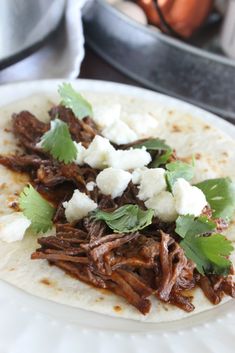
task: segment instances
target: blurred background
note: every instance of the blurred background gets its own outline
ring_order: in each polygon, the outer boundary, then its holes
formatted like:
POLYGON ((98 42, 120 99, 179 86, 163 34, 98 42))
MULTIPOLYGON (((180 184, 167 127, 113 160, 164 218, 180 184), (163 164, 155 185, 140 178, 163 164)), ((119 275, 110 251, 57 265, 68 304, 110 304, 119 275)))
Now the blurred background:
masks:
POLYGON ((235 120, 235 0, 136 0, 130 1, 114 0, 0 0, 0 84, 18 81, 49 78, 85 78, 115 81, 148 88, 191 102, 215 113, 231 121, 235 120))

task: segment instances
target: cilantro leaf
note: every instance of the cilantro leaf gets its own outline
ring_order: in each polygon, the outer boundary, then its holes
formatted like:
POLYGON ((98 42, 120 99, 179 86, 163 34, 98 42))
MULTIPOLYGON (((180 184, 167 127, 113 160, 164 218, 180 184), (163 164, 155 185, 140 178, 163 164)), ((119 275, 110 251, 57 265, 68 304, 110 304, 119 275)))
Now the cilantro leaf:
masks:
POLYGON ((156 139, 148 139, 148 140, 138 144, 134 145, 133 148, 139 148, 146 147, 147 150, 151 152, 152 151, 159 152, 153 159, 150 166, 151 168, 155 168, 161 165, 166 163, 169 159, 173 152, 173 149, 164 142, 166 141, 158 138, 154 138, 156 139))
POLYGON ((175 231, 184 239, 180 242, 180 246, 184 249, 185 254, 187 258, 192 260, 196 265, 198 271, 202 274, 209 274, 228 275, 232 263, 226 257, 230 254, 233 249, 231 242, 226 239, 222 234, 214 234, 207 236, 199 236, 203 234, 213 232, 216 228, 216 224, 212 221, 203 216, 195 218, 191 215, 184 216, 179 216, 176 221, 176 226, 175 231))
POLYGON ((194 174, 194 165, 192 164, 188 164, 180 161, 176 161, 174 162, 173 162, 166 164, 166 170, 167 168, 166 175, 166 180, 168 187, 169 191, 172 191, 172 188, 175 182, 178 178, 183 178, 189 181, 193 178, 194 174))
POLYGON ((175 232, 183 238, 187 235, 188 235, 192 236, 206 233, 210 233, 216 229, 216 224, 205 216, 201 216, 196 218, 194 216, 190 215, 185 215, 187 216, 179 216, 176 221, 176 225, 175 232))
POLYGON ((228 219, 233 215, 235 208, 235 186, 229 178, 218 178, 206 180, 195 185, 202 190, 205 195, 206 199, 210 206, 213 212, 213 216, 228 219))
POLYGON ((153 161, 152 161, 150 166, 152 167, 150 168, 156 168, 160 166, 161 165, 166 164, 169 159, 171 156, 173 152, 173 149, 170 148, 170 149, 166 151, 162 154, 160 156, 156 156, 153 161))
POLYGON ((58 92, 60 95, 62 99, 61 104, 68 108, 70 108, 73 112, 75 116, 81 119, 87 116, 88 116, 92 117, 93 115, 92 107, 90 103, 84 99, 82 95, 75 91, 71 85, 71 84, 67 83, 64 83, 60 86, 59 87, 58 92))
POLYGON ((51 126, 50 130, 45 133, 42 137, 40 144, 41 148, 45 151, 50 153, 54 158, 66 164, 71 162, 76 158, 77 154, 77 150, 75 145, 71 137, 67 124, 62 121, 57 119, 51 121, 51 126))
POLYGON ((200 236, 186 235, 184 239, 180 243, 181 247, 183 248, 188 259, 191 259, 196 265, 197 271, 203 275, 206 274, 228 275, 231 265, 231 261, 225 257, 227 257, 230 255, 233 250, 232 243, 228 240, 221 234, 214 234, 207 237, 200 236))
POLYGON ((139 148, 146 147, 147 150, 157 151, 161 150, 162 151, 167 151, 167 150, 172 148, 166 144, 164 140, 157 138, 152 138, 140 143, 133 146, 133 148, 139 148))
POLYGON ((127 233, 136 231, 144 228, 151 224, 154 213, 151 209, 145 211, 139 208, 139 206, 131 204, 127 204, 117 209, 113 212, 106 212, 98 209, 94 211, 92 215, 95 219, 99 220, 103 220, 112 230, 118 233, 127 233))
POLYGON ((26 187, 21 193, 19 199, 19 204, 20 208, 25 216, 31 221, 31 226, 30 226, 33 231, 37 233, 41 232, 45 233, 48 230, 52 228, 53 224, 52 220, 55 210, 53 206, 49 203, 30 185, 26 187))

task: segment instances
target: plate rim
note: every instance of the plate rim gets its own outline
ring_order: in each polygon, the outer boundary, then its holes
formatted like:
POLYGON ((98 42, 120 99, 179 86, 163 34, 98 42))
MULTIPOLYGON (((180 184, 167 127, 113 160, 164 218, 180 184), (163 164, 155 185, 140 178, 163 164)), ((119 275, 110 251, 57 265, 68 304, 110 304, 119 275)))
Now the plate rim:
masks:
MULTIPOLYGON (((205 120, 212 124, 216 121, 216 128, 219 124, 219 128, 235 140, 235 126, 212 113, 176 98, 168 96, 164 94, 152 91, 148 89, 117 83, 110 81, 91 80, 83 79, 70 80, 60 79, 52 79, 48 80, 25 81, 7 84, 0 86, 0 92, 6 92, 0 96, 0 107, 10 104, 3 100, 4 94, 10 93, 11 91, 16 89, 16 93, 9 97, 9 101, 14 102, 19 96, 19 99, 23 98, 21 88, 27 86, 27 88, 34 86, 38 88, 46 86, 50 86, 50 92, 60 83, 64 81, 72 83, 76 82, 76 85, 81 85, 81 89, 85 91, 91 91, 89 92, 97 91, 102 92, 109 91, 110 87, 113 89, 124 90, 124 95, 131 96, 138 96, 144 92, 146 93, 142 98, 144 101, 148 95, 153 99, 157 96, 159 101, 168 103, 169 102, 174 105, 181 107, 185 110, 191 112, 195 112, 192 114, 198 114, 200 119, 205 120), (100 90, 99 86, 103 86, 103 90, 100 90)), ((129 332, 114 330, 119 335, 127 337, 139 337, 140 333, 144 337, 166 337, 166 333, 152 329, 150 332, 139 332, 133 331, 129 332)), ((181 334, 194 335, 200 328, 200 322, 198 329, 196 325, 186 331, 181 329, 167 333, 168 336, 173 335, 177 333, 181 334)), ((212 324, 217 327, 221 327, 222 323, 224 324, 228 318, 225 314, 223 317, 217 319, 214 323, 209 322, 209 328, 212 324)), ((89 327, 82 330, 79 328, 81 335, 87 337, 87 332, 93 332, 94 328, 89 328, 89 327)), ((108 335, 108 331, 103 331, 99 328, 94 329, 102 333, 101 338, 108 335)), ((208 323, 206 322, 201 324, 201 328, 206 327, 208 328, 208 323)), ((122 319, 126 322, 133 322, 132 320, 122 319)), ((109 319, 115 320, 115 318, 106 316, 109 319)), ((161 326, 163 324, 160 323, 151 325, 157 325, 161 326)), ((40 310, 38 314, 43 315, 40 310)), ((151 324, 147 323, 146 328, 151 324)), ((38 298, 43 301, 45 301, 45 299, 38 298)), ((120 93, 115 90, 116 94, 120 93)), ((28 94, 23 97, 30 96, 28 94)), ((64 305, 56 303, 56 305, 64 305)), ((200 315, 200 313, 194 316, 200 315)), ((143 321, 142 324, 146 324, 143 321)), ((81 309, 76 309, 77 310, 83 310, 81 309)))

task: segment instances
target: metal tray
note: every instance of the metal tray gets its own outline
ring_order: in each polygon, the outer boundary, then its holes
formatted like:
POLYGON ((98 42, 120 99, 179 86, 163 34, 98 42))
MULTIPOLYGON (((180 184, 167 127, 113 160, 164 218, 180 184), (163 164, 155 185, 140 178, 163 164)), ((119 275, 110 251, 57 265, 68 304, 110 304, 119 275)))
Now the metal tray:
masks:
POLYGON ((191 45, 163 34, 150 27, 145 27, 131 20, 103 0, 95 0, 87 3, 83 10, 84 31, 87 42, 99 55, 125 74, 148 88, 168 94, 190 102, 232 120, 235 120, 235 61, 222 56, 191 45))

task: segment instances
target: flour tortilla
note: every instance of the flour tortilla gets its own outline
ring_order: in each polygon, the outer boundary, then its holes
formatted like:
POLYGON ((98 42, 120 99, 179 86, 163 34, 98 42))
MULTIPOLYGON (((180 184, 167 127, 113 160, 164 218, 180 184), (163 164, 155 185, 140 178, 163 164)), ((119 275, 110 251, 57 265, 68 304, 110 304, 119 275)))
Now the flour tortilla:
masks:
MULTIPOLYGON (((9 243, 0 242, 0 279, 5 281, 33 295, 56 302, 79 308, 117 317, 149 322, 163 322, 180 319, 215 307, 205 298, 200 288, 193 292, 194 298, 193 302, 196 308, 193 313, 187 313, 173 306, 159 302, 156 298, 152 297, 152 308, 150 313, 145 317, 123 299, 104 290, 99 290, 72 278, 55 266, 50 266, 46 260, 31 260, 30 255, 38 246, 36 236, 28 232, 23 241, 9 243)), ((134 113, 151 113, 159 122, 159 130, 158 137, 166 139, 167 143, 176 149, 178 155, 189 161, 193 153, 196 157, 196 174, 194 180, 196 182, 209 178, 230 176, 235 183, 235 142, 221 131, 200 120, 199 116, 193 116, 187 113, 168 109, 164 106, 135 98, 129 98, 125 96, 115 96, 110 94, 85 92, 85 96, 93 104, 106 104, 106 102, 120 102, 124 111, 134 113)), ((4 129, 11 129, 11 113, 27 109, 43 121, 48 119, 47 112, 56 99, 43 96, 34 96, 0 109, 0 153, 5 154, 19 150, 15 139, 11 133, 4 129)), ((14 211, 8 205, 17 198, 17 194, 22 190, 28 179, 27 175, 15 173, 0 165, 0 214, 8 214, 14 211)), ((235 242, 235 217, 225 235, 235 242)), ((224 301, 230 300, 227 297, 224 301)), ((50 234, 54 233, 53 229, 50 234)))

